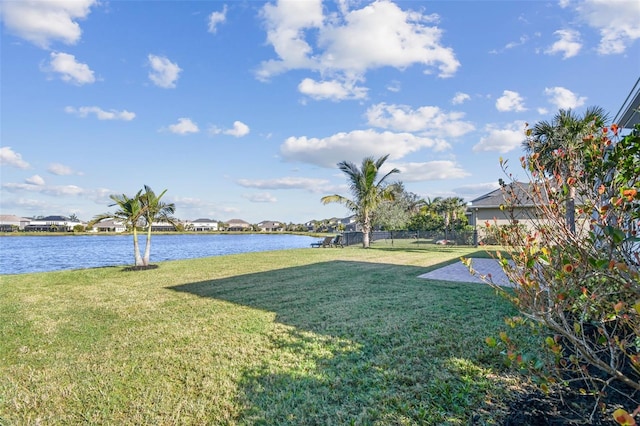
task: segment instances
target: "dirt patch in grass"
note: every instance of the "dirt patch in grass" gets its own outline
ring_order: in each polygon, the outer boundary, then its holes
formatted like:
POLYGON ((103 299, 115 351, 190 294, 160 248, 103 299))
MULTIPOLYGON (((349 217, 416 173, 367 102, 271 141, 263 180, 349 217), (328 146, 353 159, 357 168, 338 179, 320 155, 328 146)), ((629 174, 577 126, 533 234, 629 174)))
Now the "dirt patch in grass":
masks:
POLYGON ((152 264, 153 265, 143 265, 126 267, 122 270, 125 272, 141 271, 157 269, 160 266, 156 265, 152 264))
POLYGON ((611 390, 601 400, 605 407, 604 409, 599 408, 594 396, 581 394, 578 389, 568 387, 545 394, 536 389, 527 390, 516 394, 514 399, 509 404, 508 413, 502 425, 507 426, 536 425, 563 426, 585 425, 604 426, 617 425, 612 416, 613 411, 618 408, 630 409, 630 398, 637 400, 639 395, 634 393, 630 388, 621 388, 621 393, 611 390))

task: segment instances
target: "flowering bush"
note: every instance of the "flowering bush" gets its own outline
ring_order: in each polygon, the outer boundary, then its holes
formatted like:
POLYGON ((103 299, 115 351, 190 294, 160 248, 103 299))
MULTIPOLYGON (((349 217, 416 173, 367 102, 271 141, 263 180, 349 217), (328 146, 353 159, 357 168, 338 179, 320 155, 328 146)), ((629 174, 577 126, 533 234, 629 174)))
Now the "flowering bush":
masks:
MULTIPOLYGON (((524 326, 544 336, 543 352, 526 353, 518 348, 505 331, 499 338, 487 338, 488 345, 503 348, 508 363, 529 372, 545 391, 556 385, 569 385, 594 396, 594 408, 605 409, 606 395, 617 392, 626 397, 626 403, 614 412, 614 419, 621 424, 635 424, 634 416, 640 411, 640 290, 640 230, 640 128, 622 138, 616 125, 610 128, 593 128, 584 136, 580 150, 558 150, 553 154, 573 164, 572 174, 555 172, 542 164, 538 153, 532 153, 522 158, 521 164, 531 180, 524 188, 518 188, 504 161, 500 163, 512 183, 503 185, 505 200, 503 208, 507 214, 522 205, 521 194, 525 191, 537 210, 529 219, 530 226, 514 226, 497 228, 503 234, 497 238, 503 243, 507 256, 497 251, 496 256, 506 274, 515 285, 513 291, 497 287, 502 294, 513 302, 520 312, 520 316, 506 320, 511 327, 524 326), (567 223, 566 204, 568 196, 575 197, 575 230, 567 223)), ((512 214, 512 224, 518 223, 512 214)))

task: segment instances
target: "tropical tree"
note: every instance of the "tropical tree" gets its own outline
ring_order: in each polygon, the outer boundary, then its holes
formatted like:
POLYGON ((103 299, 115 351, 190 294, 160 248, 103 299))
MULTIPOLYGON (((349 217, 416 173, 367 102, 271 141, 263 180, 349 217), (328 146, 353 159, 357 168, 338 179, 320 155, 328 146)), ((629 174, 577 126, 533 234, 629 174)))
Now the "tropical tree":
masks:
MULTIPOLYGON (((527 156, 541 165, 544 173, 548 176, 555 178, 557 185, 561 186, 575 179, 580 179, 584 163, 582 154, 584 147, 584 138, 606 124, 609 118, 607 113, 600 107, 594 106, 586 109, 584 114, 580 115, 571 110, 560 109, 553 118, 551 122, 541 121, 528 130, 528 138, 522 145, 527 156)), ((575 234, 575 189, 574 185, 568 185, 570 189, 566 195, 565 204, 565 221, 571 232, 575 234)))
POLYGON ((177 221, 172 216, 175 211, 175 203, 166 203, 160 200, 166 192, 166 189, 158 195, 148 186, 144 184, 144 192, 139 195, 140 200, 143 210, 143 217, 146 223, 147 236, 145 246, 145 250, 142 262, 143 266, 148 266, 150 258, 151 236, 152 224, 155 222, 161 222, 170 223, 175 226, 177 221))
POLYGON ((448 233, 464 225, 462 218, 466 218, 465 214, 466 205, 463 199, 459 197, 447 197, 439 202, 440 207, 439 208, 444 220, 444 227, 445 239, 448 239, 448 233))
POLYGON ((363 233, 363 248, 368 248, 370 245, 370 235, 372 220, 372 214, 382 200, 392 198, 392 192, 389 187, 385 184, 385 180, 392 174, 399 173, 398 169, 394 168, 379 179, 379 171, 389 156, 388 154, 376 160, 372 157, 364 158, 360 169, 354 163, 347 161, 342 161, 337 164, 339 169, 346 174, 349 182, 349 189, 352 195, 352 199, 336 194, 322 197, 321 202, 325 204, 336 202, 344 205, 356 214, 356 220, 361 225, 363 233))
POLYGON ((424 202, 418 195, 406 190, 403 183, 399 181, 389 185, 389 189, 393 195, 392 199, 382 200, 374 212, 372 220, 375 226, 379 226, 383 229, 391 232, 392 244, 393 242, 393 231, 408 229, 412 217, 418 214, 424 202))
POLYGON ((117 206, 118 208, 114 213, 105 213, 97 215, 88 223, 90 227, 99 222, 106 219, 113 219, 121 221, 127 228, 133 232, 133 238, 135 266, 143 266, 143 261, 139 249, 138 236, 137 231, 138 221, 142 218, 145 211, 143 207, 140 199, 142 191, 138 191, 136 195, 131 198, 124 194, 119 195, 115 194, 109 195, 113 202, 109 207, 117 206))

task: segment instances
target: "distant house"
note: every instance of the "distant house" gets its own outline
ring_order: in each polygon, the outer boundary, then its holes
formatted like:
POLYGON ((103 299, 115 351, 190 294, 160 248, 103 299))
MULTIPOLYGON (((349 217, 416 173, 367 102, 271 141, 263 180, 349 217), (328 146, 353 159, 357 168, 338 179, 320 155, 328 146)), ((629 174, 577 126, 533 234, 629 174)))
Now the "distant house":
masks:
POLYGON ((361 231, 360 227, 357 222, 355 217, 357 216, 353 215, 339 220, 339 223, 344 226, 344 230, 348 232, 359 231, 361 231))
POLYGON ((352 216, 341 218, 334 217, 329 219, 319 220, 312 220, 305 223, 307 230, 311 232, 339 232, 344 231, 348 232, 359 231, 361 230, 356 221, 356 216, 352 214, 352 216))
MULTIPOLYGON (((469 224, 478 230, 479 240, 484 236, 487 222, 492 226, 510 225, 515 220, 518 225, 531 229, 545 221, 538 203, 549 203, 546 194, 542 194, 535 202, 530 195, 533 189, 530 183, 516 181, 503 187, 499 188, 473 200, 467 204, 467 209, 466 213, 469 218, 469 224), (505 197, 509 197, 508 201, 505 197)), ((576 215, 576 229, 579 233, 588 230, 589 217, 576 215)), ((582 202, 578 196, 575 201, 577 207, 582 202)))
POLYGON ((0 232, 11 232, 15 230, 23 230, 30 223, 30 219, 13 215, 0 215, 0 232))
POLYGON ((206 218, 201 218, 193 221, 189 221, 184 224, 192 230, 197 232, 218 231, 218 221, 206 218))
POLYGON ((38 232, 71 232, 76 225, 85 225, 79 221, 74 221, 67 217, 63 216, 48 216, 43 218, 31 219, 28 225, 24 229, 25 231, 38 232))
POLYGON ((151 227, 151 231, 154 232, 169 232, 176 231, 176 226, 170 223, 166 222, 152 222, 151 227))
POLYGON ((275 221, 263 221, 257 224, 257 225, 259 229, 263 232, 281 232, 285 230, 286 226, 285 224, 275 221))
POLYGON ((510 224, 512 217, 520 223, 526 223, 536 216, 536 208, 530 196, 524 189, 529 187, 529 183, 517 182, 512 182, 507 190, 510 194, 512 191, 518 201, 512 211, 505 210, 503 207, 507 201, 505 198, 505 189, 499 188, 481 196, 473 200, 467 204, 467 213, 470 218, 468 223, 473 226, 479 225, 483 225, 488 222, 492 225, 506 225, 510 224))
POLYGON ((105 220, 95 224, 93 227, 96 232, 111 232, 120 233, 126 231, 126 226, 122 222, 114 220, 105 220))
POLYGON ((251 228, 251 224, 243 220, 239 219, 232 219, 226 222, 226 230, 229 231, 239 231, 250 230, 251 228))

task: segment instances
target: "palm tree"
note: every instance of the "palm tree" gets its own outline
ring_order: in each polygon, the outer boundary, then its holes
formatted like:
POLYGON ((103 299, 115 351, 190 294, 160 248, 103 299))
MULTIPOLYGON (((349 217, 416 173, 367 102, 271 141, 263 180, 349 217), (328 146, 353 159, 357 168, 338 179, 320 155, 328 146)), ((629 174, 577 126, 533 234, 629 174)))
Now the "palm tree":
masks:
POLYGON ((176 223, 175 219, 171 216, 175 211, 175 203, 166 203, 160 200, 167 190, 162 191, 158 196, 149 186, 144 185, 144 192, 139 197, 144 211, 143 216, 146 222, 147 231, 147 235, 144 255, 142 260, 143 266, 148 266, 150 258, 151 236, 152 224, 155 222, 167 222, 175 225, 176 223))
POLYGON ((444 199, 440 201, 442 215, 443 213, 444 223, 445 239, 448 239, 448 231, 452 230, 453 227, 461 216, 464 216, 464 210, 466 205, 463 199, 459 197, 449 197, 444 199))
MULTIPOLYGON (((560 184, 566 183, 569 178, 579 178, 583 163, 581 154, 584 144, 583 139, 592 129, 602 127, 608 120, 608 114, 600 107, 594 106, 587 109, 582 117, 571 110, 560 109, 551 122, 543 121, 536 123, 531 130, 531 138, 523 143, 523 149, 528 155, 537 154, 539 163, 549 176, 557 177, 561 180, 560 184), (568 161, 569 157, 576 160, 568 161)), ((569 185, 569 193, 565 203, 566 211, 566 223, 574 234, 575 232, 575 189, 574 185, 569 185)))
POLYGON ((138 241, 137 226, 140 219, 143 215, 145 211, 141 203, 140 199, 142 191, 139 191, 132 199, 124 194, 120 195, 109 195, 113 202, 109 207, 118 206, 118 210, 112 213, 105 213, 97 215, 87 224, 91 226, 100 221, 106 219, 114 219, 122 221, 125 226, 133 231, 134 256, 135 262, 135 266, 142 266, 143 262, 140 254, 138 241))
POLYGON ((382 200, 392 198, 392 192, 384 183, 385 179, 392 174, 400 172, 396 167, 379 179, 378 178, 379 170, 387 159, 389 155, 388 154, 375 161, 372 157, 368 157, 363 160, 360 170, 353 162, 343 161, 337 164, 339 169, 348 176, 349 184, 349 188, 352 195, 352 200, 337 194, 322 197, 321 202, 325 204, 336 202, 344 205, 356 214, 357 221, 362 225, 363 236, 363 248, 370 248, 371 214, 382 200))

